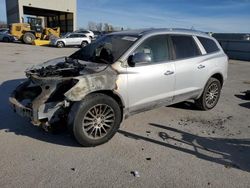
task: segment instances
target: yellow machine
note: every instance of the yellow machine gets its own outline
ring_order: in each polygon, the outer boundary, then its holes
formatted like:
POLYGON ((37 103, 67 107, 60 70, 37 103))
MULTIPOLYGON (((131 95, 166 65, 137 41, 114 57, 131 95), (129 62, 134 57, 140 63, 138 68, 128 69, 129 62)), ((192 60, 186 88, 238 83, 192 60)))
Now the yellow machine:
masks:
POLYGON ((17 38, 17 39, 22 41, 27 44, 32 44, 35 40, 35 44, 45 44, 49 43, 49 38, 52 36, 59 37, 60 35, 60 29, 59 27, 53 28, 42 28, 42 20, 43 19, 39 18, 28 17, 28 22, 26 23, 14 23, 10 25, 10 33, 17 38), (46 41, 41 41, 44 40, 46 41))

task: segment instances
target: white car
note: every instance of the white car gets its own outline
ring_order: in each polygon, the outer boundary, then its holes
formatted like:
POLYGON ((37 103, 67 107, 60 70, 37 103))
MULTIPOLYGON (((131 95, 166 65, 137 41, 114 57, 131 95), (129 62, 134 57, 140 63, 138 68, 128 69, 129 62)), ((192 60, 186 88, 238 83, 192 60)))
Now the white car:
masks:
POLYGON ((85 35, 91 39, 91 40, 95 38, 95 36, 94 32, 93 32, 89 30, 78 30, 74 32, 76 33, 80 33, 85 35))
POLYGON ((67 46, 80 46, 82 48, 91 43, 91 39, 85 35, 81 33, 67 33, 67 34, 60 38, 57 38, 51 39, 51 45, 54 46, 58 46, 56 47, 61 48, 67 46))

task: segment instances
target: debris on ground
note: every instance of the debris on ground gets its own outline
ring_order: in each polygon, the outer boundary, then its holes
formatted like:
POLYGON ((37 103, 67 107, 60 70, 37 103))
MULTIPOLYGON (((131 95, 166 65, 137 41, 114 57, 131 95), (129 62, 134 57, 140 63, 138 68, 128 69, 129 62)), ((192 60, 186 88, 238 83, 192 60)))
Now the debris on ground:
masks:
POLYGON ((148 160, 148 161, 152 159, 149 157, 145 159, 148 160))
POLYGON ((147 136, 150 136, 148 135, 152 132, 150 131, 146 131, 147 136))
POLYGON ((250 84, 250 81, 245 81, 242 83, 246 84, 250 84))
POLYGON ((75 168, 71 168, 72 171, 75 171, 75 168))
MULTIPOLYGON (((198 118, 188 118, 184 121, 192 124, 195 123, 200 123, 207 126, 220 126, 222 127, 228 120, 232 120, 233 118, 233 116, 228 116, 224 118, 223 117, 211 120, 202 119, 198 118)), ((183 125, 182 122, 181 124, 183 125)))
POLYGON ((136 177, 140 177, 139 172, 137 171, 131 171, 131 175, 132 174, 136 177))
POLYGON ((164 132, 159 132, 159 138, 160 136, 163 140, 164 141, 169 138, 168 134, 164 132))

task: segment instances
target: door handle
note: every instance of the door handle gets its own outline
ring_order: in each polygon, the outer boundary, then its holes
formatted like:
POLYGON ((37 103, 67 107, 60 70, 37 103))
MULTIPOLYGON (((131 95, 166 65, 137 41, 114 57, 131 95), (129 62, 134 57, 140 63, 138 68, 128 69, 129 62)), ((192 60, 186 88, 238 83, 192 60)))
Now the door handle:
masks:
POLYGON ((170 75, 174 74, 174 71, 167 71, 163 74, 166 75, 170 75))
POLYGON ((196 68, 201 69, 205 68, 205 65, 201 65, 203 64, 200 65, 196 68))

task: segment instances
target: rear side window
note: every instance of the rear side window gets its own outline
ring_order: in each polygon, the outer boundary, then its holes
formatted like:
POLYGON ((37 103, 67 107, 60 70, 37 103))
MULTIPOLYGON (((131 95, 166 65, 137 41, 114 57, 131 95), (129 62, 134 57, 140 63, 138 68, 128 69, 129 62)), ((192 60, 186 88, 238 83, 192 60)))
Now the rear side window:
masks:
POLYGON ((81 36, 78 34, 72 34, 71 33, 70 38, 77 38, 81 36))
POLYGON ((207 53, 212 53, 218 51, 219 51, 219 49, 215 42, 212 40, 207 38, 201 37, 197 37, 205 49, 207 53))
POLYGON ((79 37, 84 38, 82 37, 86 37, 87 36, 83 34, 79 34, 79 37))
POLYGON ((199 49, 192 36, 188 36, 176 35, 175 36, 171 36, 171 38, 174 50, 174 59, 181 59, 195 57, 201 55, 201 53, 199 49))
POLYGON ((74 34, 70 34, 69 36, 68 34, 68 38, 74 38, 75 35, 74 34))

